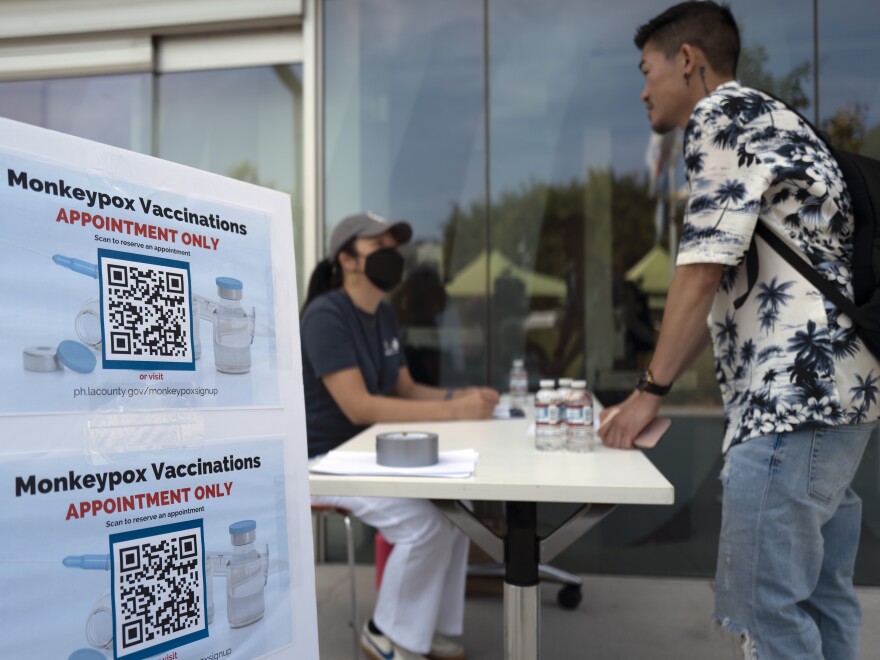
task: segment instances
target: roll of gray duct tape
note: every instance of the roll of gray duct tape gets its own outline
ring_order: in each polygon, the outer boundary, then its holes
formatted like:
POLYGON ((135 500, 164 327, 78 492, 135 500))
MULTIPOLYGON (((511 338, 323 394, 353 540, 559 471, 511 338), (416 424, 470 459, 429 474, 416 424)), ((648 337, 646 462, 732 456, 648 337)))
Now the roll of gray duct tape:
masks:
POLYGON ((59 370, 61 367, 57 360, 56 348, 45 346, 34 346, 23 349, 23 366, 25 370, 37 372, 49 372, 59 370))
POLYGON ((376 440, 377 464, 389 467, 424 467, 434 465, 438 462, 439 458, 437 434, 424 432, 405 432, 378 433, 376 440))

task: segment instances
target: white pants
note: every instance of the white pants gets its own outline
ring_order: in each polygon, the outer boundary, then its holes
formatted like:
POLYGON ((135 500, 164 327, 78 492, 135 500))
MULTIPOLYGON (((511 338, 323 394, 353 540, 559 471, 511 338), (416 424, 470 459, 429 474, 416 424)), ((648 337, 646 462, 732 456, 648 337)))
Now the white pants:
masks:
POLYGON ((392 641, 410 651, 425 654, 429 651, 434 633, 452 636, 462 635, 463 628, 465 583, 467 566, 468 540, 430 501, 414 499, 313 496, 312 503, 343 507, 368 525, 377 528, 394 547, 386 563, 373 617, 376 626, 392 641))

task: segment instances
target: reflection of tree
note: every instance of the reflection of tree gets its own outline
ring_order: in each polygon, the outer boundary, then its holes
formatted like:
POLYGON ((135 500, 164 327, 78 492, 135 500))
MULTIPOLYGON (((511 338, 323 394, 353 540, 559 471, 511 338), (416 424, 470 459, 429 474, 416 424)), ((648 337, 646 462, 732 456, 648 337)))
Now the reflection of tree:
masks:
POLYGON ((258 168, 252 161, 245 159, 230 168, 227 173, 229 177, 249 183, 278 190, 284 190, 279 188, 274 180, 266 181, 260 181, 258 168))
POLYGON ((805 90, 812 67, 808 61, 804 61, 782 76, 775 76, 764 68, 764 64, 767 60, 767 49, 761 45, 756 45, 742 49, 737 70, 737 77, 744 85, 765 91, 784 100, 796 109, 802 110, 810 106, 810 101, 805 90))
POLYGON ((868 112, 868 105, 858 100, 837 109, 834 114, 823 122, 822 128, 828 135, 835 146, 842 149, 871 156, 880 159, 880 123, 871 128, 867 128, 866 119, 868 112))
MULTIPOLYGON (((450 278, 485 248, 487 215, 490 221, 492 246, 519 265, 560 277, 565 277, 573 243, 581 247, 584 235, 582 229, 572 236, 572 227, 581 228, 589 221, 584 212, 584 196, 589 187, 608 185, 603 180, 610 175, 613 227, 612 268, 623 271, 636 263, 653 245, 655 201, 648 194, 647 174, 636 172, 621 174, 612 172, 608 167, 588 171, 587 182, 574 180, 566 184, 549 184, 533 180, 515 189, 502 192, 487 211, 485 202, 474 203, 466 209, 456 205, 447 220, 444 235, 444 270, 450 278)), ((742 49, 737 75, 744 84, 765 90, 783 99, 797 109, 807 108, 811 103, 806 92, 811 66, 807 60, 783 75, 773 75, 765 69, 767 50, 762 44, 742 49)))
POLYGON ((494 331, 493 370, 499 372, 508 365, 510 359, 524 350, 534 372, 555 377, 582 371, 585 342, 585 312, 588 260, 595 259, 599 269, 614 280, 615 304, 625 304, 619 295, 623 274, 653 246, 655 232, 653 214, 655 202, 649 194, 647 174, 630 173, 616 176, 610 168, 591 168, 584 179, 556 185, 535 181, 501 193, 488 211, 484 203, 474 203, 467 209, 454 206, 445 224, 443 248, 444 271, 449 280, 486 250, 486 232, 487 218, 491 227, 491 247, 520 268, 560 278, 566 282, 566 300, 533 297, 526 299, 522 290, 518 295, 503 281, 495 281, 495 295, 488 297, 494 331), (555 309, 556 322, 553 328, 522 334, 523 323, 528 312, 555 309), (607 248, 587 245, 588 237, 608 226, 607 248), (520 327, 519 339, 509 329, 520 327))
MULTIPOLYGON (((616 174, 605 168, 590 172, 588 184, 578 180, 556 185, 533 181, 514 191, 504 191, 491 208, 491 245, 519 266, 565 279, 572 258, 582 256, 585 224, 584 199, 587 188, 598 182, 604 187, 610 173, 613 228, 612 266, 624 272, 652 247, 654 233, 653 218, 654 202, 648 193, 647 175, 634 173, 616 174)), ((445 224, 443 250, 444 270, 450 280, 485 249, 487 213, 485 203, 474 203, 467 210, 455 205, 445 224)))
MULTIPOLYGON (((532 181, 513 191, 503 191, 491 206, 491 245, 518 265, 556 276, 564 276, 565 266, 562 262, 563 248, 563 228, 569 224, 581 224, 583 220, 583 183, 578 181, 556 186, 532 181)), ((444 246, 444 270, 452 277, 464 266, 469 263, 485 249, 487 213, 485 203, 473 203, 467 211, 455 206, 446 223, 444 246)))
POLYGON ((871 129, 866 132, 865 138, 862 146, 861 153, 876 158, 880 159, 880 122, 871 129))
POLYGON ((625 272, 648 252, 653 245, 655 229, 654 222, 655 200, 648 195, 648 185, 647 174, 629 173, 613 177, 612 215, 614 226, 612 248, 612 268, 625 272))
POLYGON ((826 131, 836 147, 850 151, 859 152, 865 140, 865 118, 867 106, 863 103, 857 101, 848 105, 840 107, 830 118, 823 122, 822 129, 826 131))
MULTIPOLYGON (((784 100, 796 109, 802 112, 812 104, 805 90, 812 71, 809 61, 804 61, 782 76, 774 76, 763 67, 768 57, 766 48, 760 44, 742 50, 737 72, 739 78, 745 85, 766 91, 784 100)), ((866 123, 869 107, 863 102, 857 100, 838 108, 829 118, 822 121, 821 128, 830 136, 832 144, 839 148, 880 158, 880 123, 870 128, 866 123)))

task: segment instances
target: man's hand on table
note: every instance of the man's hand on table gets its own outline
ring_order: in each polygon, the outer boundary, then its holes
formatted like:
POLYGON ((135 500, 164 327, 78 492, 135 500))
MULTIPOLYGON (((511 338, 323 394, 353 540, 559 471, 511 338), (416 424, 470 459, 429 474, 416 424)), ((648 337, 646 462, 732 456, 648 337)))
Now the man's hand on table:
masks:
POLYGON ((633 448, 633 442, 638 435, 656 416, 660 406, 661 397, 636 390, 620 405, 604 409, 600 416, 601 425, 597 432, 604 445, 613 448, 629 449, 633 448))

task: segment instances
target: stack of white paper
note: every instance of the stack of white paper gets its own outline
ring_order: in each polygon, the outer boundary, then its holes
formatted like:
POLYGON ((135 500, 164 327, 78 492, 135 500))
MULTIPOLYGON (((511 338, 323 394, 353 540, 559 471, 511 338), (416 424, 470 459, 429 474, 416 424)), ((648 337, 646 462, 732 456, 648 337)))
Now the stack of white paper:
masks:
POLYGON ((332 451, 310 466, 310 472, 317 473, 359 476, 409 476, 455 478, 466 478, 472 476, 478 459, 478 452, 472 449, 439 452, 439 462, 432 466, 408 468, 383 466, 376 463, 376 452, 332 451))

